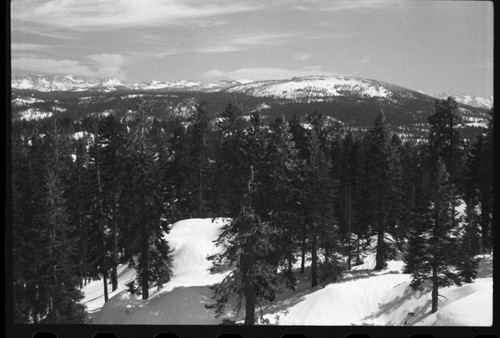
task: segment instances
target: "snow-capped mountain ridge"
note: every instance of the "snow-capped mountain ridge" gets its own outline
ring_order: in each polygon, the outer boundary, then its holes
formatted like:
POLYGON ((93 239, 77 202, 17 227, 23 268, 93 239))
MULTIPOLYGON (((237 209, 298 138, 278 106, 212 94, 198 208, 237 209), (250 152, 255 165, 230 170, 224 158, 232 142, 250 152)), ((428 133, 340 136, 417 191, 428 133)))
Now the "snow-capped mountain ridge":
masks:
POLYGON ((421 93, 438 99, 446 99, 451 96, 459 103, 460 103, 474 107, 480 108, 484 108, 489 109, 493 107, 494 101, 494 97, 492 96, 486 97, 482 97, 474 96, 463 93, 460 95, 452 95, 445 92, 438 94, 429 93, 419 90, 417 91, 421 93))
POLYGON ((362 97, 372 97, 390 99, 398 89, 400 87, 374 80, 344 76, 305 76, 303 77, 295 77, 285 80, 278 80, 258 81, 231 87, 225 90, 231 93, 243 93, 247 95, 258 97, 269 97, 277 99, 290 99, 294 100, 306 98, 322 98, 347 96, 362 97))
POLYGON ((103 79, 91 77, 68 75, 30 75, 23 77, 16 77, 12 79, 11 84, 12 88, 19 89, 35 90, 43 92, 60 91, 77 91, 94 90, 108 92, 116 91, 118 89, 141 90, 157 90, 161 89, 166 90, 193 91, 203 91, 207 92, 216 91, 243 83, 238 81, 222 81, 218 83, 212 83, 180 80, 175 82, 169 82, 154 80, 148 82, 128 83, 115 79, 103 79))
POLYGON ((22 78, 13 78, 11 82, 12 88, 21 89, 27 89, 36 90, 44 92, 55 91, 83 91, 94 87, 113 88, 124 84, 120 81, 115 79, 100 79, 88 76, 89 77, 85 77, 70 75, 54 75, 50 76, 37 74, 38 75, 29 75, 22 78))
POLYGON ((445 99, 450 96, 454 97, 455 100, 460 103, 474 107, 483 108, 489 108, 493 107, 493 96, 486 98, 481 97, 473 96, 463 93, 460 96, 450 95, 445 92, 442 93, 437 95, 431 95, 433 94, 430 95, 439 99, 445 99))
MULTIPOLYGON (((421 94, 436 98, 443 99, 448 97, 448 93, 442 93, 437 95, 419 91, 412 90, 376 80, 345 76, 324 76, 318 75, 314 76, 294 77, 290 79, 256 81, 244 80, 222 80, 217 83, 181 80, 172 82, 153 80, 146 82, 128 83, 115 79, 102 79, 89 76, 61 75, 42 75, 38 74, 12 78, 11 87, 15 89, 35 90, 43 92, 60 91, 67 91, 74 92, 92 90, 103 92, 112 92, 119 89, 132 90, 156 90, 179 91, 240 93, 256 97, 269 97, 277 99, 299 100, 306 99, 320 100, 327 98, 347 96, 365 98, 369 97, 381 99, 397 100, 396 96, 410 97, 421 94)), ((463 94, 459 96, 454 96, 457 102, 474 107, 490 109, 493 105, 493 97, 485 98, 463 94)))

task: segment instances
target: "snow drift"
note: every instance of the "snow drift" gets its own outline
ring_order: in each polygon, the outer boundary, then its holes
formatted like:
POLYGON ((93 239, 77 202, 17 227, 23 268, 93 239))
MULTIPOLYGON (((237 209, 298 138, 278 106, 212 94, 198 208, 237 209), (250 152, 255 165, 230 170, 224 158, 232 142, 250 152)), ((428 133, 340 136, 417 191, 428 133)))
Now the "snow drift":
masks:
POLYGON ((215 320, 213 310, 205 309, 204 305, 212 302, 212 292, 207 286, 220 282, 225 277, 226 273, 213 274, 208 270, 212 265, 206 258, 220 250, 212 243, 217 237, 220 229, 225 223, 225 219, 217 219, 213 221, 209 219, 191 219, 178 222, 171 226, 170 233, 164 236, 173 250, 174 262, 172 279, 159 291, 153 286, 150 291, 151 297, 147 300, 142 300, 140 296, 131 295, 128 291, 122 291, 114 295, 102 308, 93 320, 94 324, 218 324, 219 320, 215 320))
MULTIPOLYGON (((263 309, 264 317, 269 324, 286 325, 404 325, 492 326, 493 310, 492 297, 493 289, 492 266, 492 255, 481 255, 480 269, 475 283, 440 289, 440 300, 438 313, 430 314, 431 300, 430 290, 414 291, 409 287, 411 275, 401 273, 404 265, 400 260, 389 261, 387 267, 380 271, 372 271, 375 263, 374 242, 363 253, 363 264, 353 267, 352 271, 346 271, 338 282, 321 287, 311 288, 308 270, 305 274, 297 273, 298 284, 296 291, 284 288, 282 293, 277 295, 275 300, 263 309)), ((211 263, 205 258, 221 250, 213 244, 226 220, 220 219, 191 219, 175 223, 166 237, 173 250, 174 263, 172 280, 160 290, 150 289, 151 299, 144 300, 125 291, 125 284, 135 278, 135 270, 121 265, 119 269, 119 289, 110 294, 110 300, 103 306, 102 281, 95 281, 84 287, 85 298, 84 303, 94 316, 92 324, 220 324, 222 319, 216 319, 214 311, 204 307, 213 302, 212 291, 208 286, 222 281, 226 273, 212 274, 209 270, 211 263)), ((237 320, 243 317, 241 313, 237 320)))

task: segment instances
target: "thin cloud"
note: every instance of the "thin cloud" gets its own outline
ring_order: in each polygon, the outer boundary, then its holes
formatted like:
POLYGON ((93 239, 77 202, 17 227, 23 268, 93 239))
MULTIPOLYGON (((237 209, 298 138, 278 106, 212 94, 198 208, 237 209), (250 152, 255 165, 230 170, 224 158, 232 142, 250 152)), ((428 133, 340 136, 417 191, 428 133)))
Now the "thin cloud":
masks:
MULTIPOLYGON (((129 53, 132 55, 161 58, 177 54, 193 52, 196 53, 227 53, 243 51, 258 48, 280 46, 288 42, 293 41, 293 34, 254 33, 243 36, 213 36, 199 44, 194 46, 178 46, 158 47, 162 50, 157 49, 152 51, 136 51, 129 53)), ((158 43, 161 39, 155 37, 151 40, 155 42, 155 46, 161 46, 158 43)))
POLYGON ((14 54, 14 52, 25 51, 39 51, 46 50, 51 47, 47 45, 28 43, 12 43, 11 46, 11 50, 14 54))
POLYGON ((124 74, 122 68, 125 63, 125 59, 122 55, 118 54, 98 54, 96 55, 91 55, 87 58, 94 62, 95 75, 99 77, 124 78, 124 74))
POLYGON ((361 0, 331 1, 323 1, 311 1, 306 4, 302 3, 293 5, 291 8, 300 11, 322 11, 333 12, 347 10, 353 10, 368 9, 384 7, 397 6, 403 2, 402 0, 361 0))
POLYGON ((11 63, 13 71, 21 71, 39 73, 59 73, 79 75, 99 77, 123 78, 125 74, 122 69, 125 62, 125 58, 118 54, 98 54, 88 56, 88 64, 76 60, 64 59, 37 58, 33 57, 19 57, 13 58, 11 63))
POLYGON ((296 60, 303 61, 307 60, 311 58, 311 54, 309 53, 297 53, 292 57, 296 60))
POLYGON ((315 75, 339 75, 336 73, 324 70, 320 67, 316 66, 311 66, 298 69, 291 69, 267 67, 258 67, 242 68, 232 71, 224 71, 217 69, 210 70, 204 73, 204 77, 212 79, 232 79, 230 80, 246 79, 254 81, 265 80, 288 79, 293 77, 315 75))
POLYGON ((29 58, 21 57, 19 58, 13 58, 11 63, 13 70, 19 70, 38 73, 40 72, 47 73, 65 73, 79 75, 93 75, 94 72, 87 66, 83 65, 79 62, 75 60, 62 59, 62 60, 49 59, 37 58, 29 58))
POLYGON ((367 57, 365 57, 359 61, 360 66, 361 65, 365 65, 371 62, 371 59, 367 57))
POLYGON ((190 51, 202 53, 223 53, 241 51, 258 48, 283 45, 284 44, 292 39, 292 35, 288 34, 280 34, 263 33, 259 34, 256 34, 244 36, 230 37, 226 37, 223 39, 217 39, 214 41, 208 41, 205 44, 191 48, 186 49, 183 51, 190 51))
POLYGON ((348 1, 340 1, 332 2, 333 6, 326 6, 319 9, 322 11, 326 11, 333 12, 347 10, 355 10, 376 8, 398 6, 404 1, 400 0, 350 0, 348 1))
POLYGON ((28 24, 37 24, 57 28, 63 28, 78 31, 90 31, 135 26, 141 27, 179 25, 189 24, 191 19, 202 19, 207 25, 207 17, 212 17, 240 12, 251 11, 261 8, 261 6, 245 2, 224 1, 204 2, 165 0, 118 0, 114 1, 102 0, 81 1, 69 0, 54 0, 49 2, 38 0, 19 0, 12 3, 11 17, 13 21, 18 21, 28 24))

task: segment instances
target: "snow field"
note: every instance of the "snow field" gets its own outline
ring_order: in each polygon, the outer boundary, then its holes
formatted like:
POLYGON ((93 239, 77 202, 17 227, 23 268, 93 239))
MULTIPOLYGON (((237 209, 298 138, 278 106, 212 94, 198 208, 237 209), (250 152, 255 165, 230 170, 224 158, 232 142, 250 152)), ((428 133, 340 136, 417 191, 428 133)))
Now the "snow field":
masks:
POLYGON ((159 291, 153 286, 150 290, 150 298, 142 301, 141 296, 130 295, 126 290, 118 293, 105 304, 93 320, 93 324, 218 324, 220 320, 215 319, 213 310, 205 309, 204 304, 212 303, 212 292, 207 286, 220 282, 228 272, 216 274, 210 273, 211 262, 206 259, 208 255, 216 254, 221 249, 214 246, 213 242, 217 237, 222 226, 227 222, 223 219, 217 219, 213 221, 209 219, 191 219, 178 222, 171 226, 170 232, 164 236, 173 251, 174 260, 173 269, 173 275, 170 281, 159 291))
POLYGON ((269 97, 293 99, 303 97, 343 96, 342 91, 353 91, 362 96, 377 97, 390 97, 390 91, 382 86, 374 84, 367 80, 345 77, 311 76, 310 77, 294 78, 290 80, 272 81, 262 81, 245 84, 229 88, 227 92, 241 92, 258 97, 269 97))
MULTIPOLYGON (((375 259, 374 250, 376 241, 372 241, 368 249, 363 252, 363 264, 353 267, 351 271, 346 271, 338 282, 315 288, 310 288, 310 272, 308 267, 304 274, 297 273, 298 284, 296 291, 284 288, 282 293, 276 295, 276 300, 263 308, 264 317, 270 324, 285 325, 399 325, 492 326, 492 295, 493 291, 492 268, 492 255, 483 255, 475 283, 439 289, 439 311, 430 315, 431 299, 430 289, 422 291, 413 291, 409 285, 412 276, 402 273, 404 263, 399 260, 388 261, 387 267, 380 271, 374 271, 375 259)), ((219 325, 222 319, 215 319, 213 310, 204 307, 213 302, 212 293, 208 286, 221 281, 227 273, 210 274, 211 262, 206 260, 207 256, 217 253, 220 249, 213 244, 226 220, 192 219, 178 222, 171 226, 170 233, 165 236, 174 252, 173 278, 158 291, 152 286, 150 299, 144 300, 125 291, 125 284, 135 278, 135 271, 125 266, 119 267, 119 289, 110 294, 110 299, 103 307, 102 290, 102 281, 95 281, 84 287, 85 297, 84 302, 91 313, 95 314, 92 323, 97 324, 198 324, 219 325)), ((230 312, 234 304, 232 300, 226 309, 230 312)), ((237 319, 238 323, 244 314, 240 313, 237 319)))

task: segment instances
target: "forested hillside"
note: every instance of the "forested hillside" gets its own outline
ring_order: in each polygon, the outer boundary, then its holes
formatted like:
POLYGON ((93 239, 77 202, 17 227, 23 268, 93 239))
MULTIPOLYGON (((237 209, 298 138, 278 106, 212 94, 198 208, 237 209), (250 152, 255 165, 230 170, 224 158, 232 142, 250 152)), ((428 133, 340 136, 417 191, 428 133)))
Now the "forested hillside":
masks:
POLYGON ((174 261, 171 248, 165 236, 173 223, 186 218, 228 218, 216 241, 221 251, 208 257, 214 273, 231 267, 231 272, 221 281, 212 285, 213 299, 209 306, 218 316, 223 314, 228 300, 234 296, 245 313, 244 324, 253 325, 258 321, 258 307, 262 299, 271 302, 277 297, 280 282, 295 290, 298 273, 304 273, 306 256, 311 258, 310 275, 311 286, 332 284, 354 266, 361 263, 360 246, 369 238, 375 238, 375 270, 384 269, 397 250, 405 253, 406 272, 412 275, 412 288, 422 288, 428 281, 432 286, 432 312, 437 312, 439 288, 473 282, 477 273, 476 254, 492 251, 493 139, 493 108, 489 114, 489 124, 473 138, 464 138, 459 107, 453 99, 436 100, 428 120, 429 131, 418 138, 401 138, 387 122, 390 111, 376 105, 378 112, 364 128, 350 127, 314 110, 301 114, 279 114, 263 117, 258 109, 249 114, 242 112, 240 103, 233 100, 211 117, 207 108, 211 103, 194 102, 194 110, 172 109, 172 114, 154 115, 155 102, 134 98, 136 104, 103 114, 86 114, 74 119, 64 115, 46 119, 13 119, 11 130, 12 160, 12 200, 14 320, 18 323, 86 323, 89 317, 82 303, 81 288, 93 280, 102 279, 106 301, 109 281, 113 292, 117 287, 119 264, 129 264, 137 270, 137 278, 126 286, 131 293, 148 300, 151 288, 161 288, 171 280, 174 261), (464 216, 457 218, 456 209, 465 204, 464 216), (386 243, 387 232, 394 238, 394 244, 386 243))

